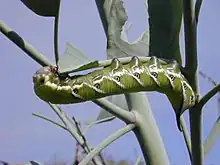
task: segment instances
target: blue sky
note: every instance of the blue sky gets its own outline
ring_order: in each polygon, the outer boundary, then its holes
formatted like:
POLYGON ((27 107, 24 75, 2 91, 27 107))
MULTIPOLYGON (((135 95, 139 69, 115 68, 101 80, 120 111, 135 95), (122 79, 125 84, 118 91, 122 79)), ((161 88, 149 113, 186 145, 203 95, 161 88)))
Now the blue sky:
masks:
MULTIPOLYGON (((11 162, 25 162, 29 160, 37 160, 41 162, 46 162, 54 158, 54 154, 59 159, 70 161, 73 157, 75 146, 75 140, 67 133, 51 124, 41 120, 31 115, 33 113, 39 113, 47 116, 53 119, 57 119, 57 117, 47 104, 37 98, 33 90, 32 75, 40 66, 4 36, 0 34, 1 63, 0 68, 1 81, 0 86, 1 113, 0 120, 0 159, 11 162)), ((64 51, 67 40, 81 49, 84 53, 93 58, 101 60, 106 58, 106 39, 98 13, 94 1, 78 0, 67 0, 62 3, 61 8, 59 42, 59 51, 61 55, 64 51)), ((27 41, 53 61, 53 19, 41 17, 36 15, 29 10, 19 1, 9 0, 1 2, 0 11, 0 18, 27 41)), ((218 82, 220 81, 219 71, 220 67, 217 63, 220 59, 219 41, 220 35, 218 31, 220 28, 220 21, 217 19, 220 14, 219 8, 220 2, 217 0, 203 2, 198 30, 198 46, 199 68, 218 82)), ((189 158, 182 134, 177 130, 173 111, 170 104, 164 95, 156 93, 147 93, 158 125, 160 129, 171 164, 176 165, 184 165, 189 164, 189 158)), ((133 133, 129 133, 121 138, 105 149, 106 155, 110 155, 116 159, 127 159, 134 161, 141 153, 138 143, 133 133)), ((143 4, 143 0, 134 1, 130 0, 126 0, 125 5, 128 11, 129 21, 133 24, 129 34, 130 39, 135 39, 148 26, 143 4)), ((100 108, 91 102, 62 106, 69 115, 74 116, 80 121, 84 122, 90 119, 95 119, 99 112, 100 108)), ((95 146, 106 137, 125 124, 116 119, 114 122, 93 127, 88 133, 87 138, 91 146, 95 146)), ((203 120, 204 138, 207 136, 218 114, 216 96, 204 108, 203 120)), ((220 146, 219 140, 205 160, 206 164, 219 164, 220 160, 218 155, 220 146)), ((206 80, 200 78, 201 92, 204 95, 212 86, 206 80)), ((188 124, 188 115, 186 111, 184 115, 188 124)))

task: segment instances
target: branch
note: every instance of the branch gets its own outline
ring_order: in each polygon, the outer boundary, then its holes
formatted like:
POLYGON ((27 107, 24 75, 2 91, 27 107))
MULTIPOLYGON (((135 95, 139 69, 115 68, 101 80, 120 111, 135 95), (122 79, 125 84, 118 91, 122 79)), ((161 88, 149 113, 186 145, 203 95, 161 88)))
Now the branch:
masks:
MULTIPOLYGON (((54 105, 55 104, 48 103, 49 105, 54 111, 65 125, 67 130, 82 147, 88 155, 89 152, 90 154, 90 149, 84 138, 77 133, 78 129, 77 132, 73 127, 73 123, 71 119, 65 114, 65 112, 61 110, 58 106, 54 105)), ((96 158, 95 157, 93 161, 96 165, 100 165, 99 160, 96 158)))
MULTIPOLYGON (((199 99, 199 89, 197 73, 198 62, 197 55, 197 35, 196 22, 194 8, 194 4, 193 0, 185 0, 183 1, 184 9, 184 20, 185 42, 185 59, 186 63, 185 70, 186 68, 187 77, 193 89, 198 97, 199 99)), ((203 155, 202 132, 201 124, 202 122, 202 117, 200 109, 192 108, 191 108, 189 112, 190 116, 190 129, 191 133, 192 151, 192 164, 197 165, 202 165, 203 163, 204 156, 203 155)))
POLYGON ((186 57, 185 55, 186 66, 185 66, 188 76, 195 75, 196 75, 198 65, 197 54, 197 39, 196 24, 196 20, 195 20, 193 0, 184 0, 184 22, 185 40, 185 49, 186 57))
POLYGON ((57 13, 55 17, 54 26, 54 52, 56 64, 58 62, 59 58, 59 53, 58 49, 59 51, 58 47, 59 43, 58 45, 59 40, 58 42, 59 27, 59 18, 60 6, 60 2, 59 0, 58 6, 57 13))
POLYGON ((196 23, 198 26, 198 21, 201 7, 203 0, 197 0, 195 4, 195 15, 196 23))
POLYGON ((11 29, 5 24, 0 19, 0 31, 9 39, 13 42, 28 55, 37 62, 43 66, 53 65, 45 56, 38 51, 32 46, 23 39, 15 32, 11 29))
POLYGON ((139 165, 141 161, 141 157, 139 156, 136 161, 134 165, 139 165))
POLYGON ((133 112, 135 114, 136 118, 136 127, 134 130, 134 132, 138 140, 144 156, 146 162, 144 163, 151 165, 168 165, 170 164, 168 158, 163 142, 162 138, 160 134, 159 129, 153 116, 150 105, 144 93, 134 93, 130 94, 126 94, 125 96, 128 104, 129 110, 133 112))
POLYGON ((93 158, 102 150, 112 143, 120 137, 129 132, 136 127, 135 126, 134 124, 129 124, 123 128, 119 129, 107 138, 102 142, 87 155, 79 164, 80 165, 85 165, 89 163, 92 159, 93 158))
POLYGON ((85 145, 89 152, 91 151, 89 147, 88 143, 80 127, 80 124, 76 121, 75 117, 72 117, 72 118, 77 129, 78 134, 81 136, 84 141, 84 145, 85 145))
POLYGON ((54 124, 59 127, 67 131, 68 131, 66 127, 63 125, 48 118, 42 115, 34 113, 32 113, 32 115, 38 117, 51 123, 54 124))
POLYGON ((108 164, 105 159, 102 153, 101 152, 98 154, 102 163, 102 165, 108 165, 108 164))
POLYGON ((65 113, 65 112, 61 110, 58 106, 54 105, 55 104, 48 103, 50 107, 51 107, 61 120, 64 124, 69 133, 73 136, 78 143, 83 146, 84 145, 84 141, 83 139, 77 132, 73 127, 73 126, 68 117, 65 113))
POLYGON ((209 76, 204 73, 205 72, 199 71, 199 73, 203 78, 208 80, 208 82, 209 82, 214 86, 216 86, 218 83, 215 81, 209 76))
POLYGON ((117 117, 113 116, 110 116, 112 117, 108 117, 103 119, 97 120, 88 125, 83 132, 83 135, 85 135, 89 128, 91 128, 93 125, 98 124, 109 121, 113 120, 113 119, 117 117))
POLYGON ((184 138, 187 148, 190 159, 192 162, 192 151, 191 144, 190 135, 189 137, 188 132, 185 121, 182 115, 180 118, 180 122, 182 129, 184 138))
POLYGON ((199 103, 195 106, 198 106, 201 110, 202 108, 214 95, 220 91, 220 84, 219 84, 212 89, 204 96, 203 95, 202 99, 200 99, 199 103))
POLYGON ((100 17, 102 21, 102 26, 103 24, 104 31, 107 37, 108 33, 108 25, 105 13, 104 8, 103 8, 105 0, 95 0, 99 14, 100 17))

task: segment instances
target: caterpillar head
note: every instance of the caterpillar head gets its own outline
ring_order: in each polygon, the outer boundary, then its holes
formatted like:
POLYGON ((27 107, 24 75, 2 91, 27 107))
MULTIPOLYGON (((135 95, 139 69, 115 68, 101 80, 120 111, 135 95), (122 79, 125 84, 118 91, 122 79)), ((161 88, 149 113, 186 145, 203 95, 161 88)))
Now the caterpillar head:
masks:
POLYGON ((58 72, 57 67, 51 66, 47 66, 41 68, 35 73, 33 77, 34 89, 37 96, 43 100, 48 102, 55 103, 59 103, 59 95, 62 95, 63 90, 68 90, 67 87, 65 87, 61 88, 60 92, 58 91, 60 83, 60 78, 58 72))
POLYGON ((57 67, 51 66, 45 66, 47 67, 43 67, 36 71, 36 72, 33 77, 34 86, 38 88, 40 88, 40 87, 45 85, 49 82, 57 84, 59 80, 58 74, 57 67))
POLYGON ((39 87, 40 86, 44 85, 48 82, 50 82, 56 79, 56 76, 58 81, 57 67, 51 66, 45 66, 47 67, 43 67, 36 71, 36 72, 33 77, 33 79, 34 85, 39 87))
POLYGON ((33 76, 34 89, 37 96, 43 100, 46 101, 51 101, 51 95, 52 91, 56 89, 56 84, 60 83, 58 82, 59 80, 57 72, 57 68, 53 66, 45 66, 47 67, 43 67, 36 71, 36 72, 33 76))

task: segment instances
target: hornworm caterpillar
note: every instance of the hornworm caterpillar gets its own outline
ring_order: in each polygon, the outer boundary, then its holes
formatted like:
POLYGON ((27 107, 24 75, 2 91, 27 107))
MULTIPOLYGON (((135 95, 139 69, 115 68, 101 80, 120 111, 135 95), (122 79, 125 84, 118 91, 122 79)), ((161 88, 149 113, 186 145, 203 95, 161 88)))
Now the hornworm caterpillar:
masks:
MULTIPOLYGON (((56 104, 63 104, 76 103, 93 100, 111 95, 144 91, 155 91, 166 94, 176 113, 177 120, 179 120, 180 115, 187 109, 195 105, 195 94, 185 77, 181 72, 180 66, 174 61, 169 62, 165 61, 161 62, 157 57, 151 57, 147 62, 141 62, 138 57, 134 56, 129 63, 122 65, 118 59, 113 59, 111 64, 107 67, 89 73, 85 75, 61 76, 58 72, 57 67, 50 66, 44 67, 38 70, 33 77, 35 93, 43 100, 49 102, 56 104)), ((178 126, 180 129, 179 123, 178 126)))

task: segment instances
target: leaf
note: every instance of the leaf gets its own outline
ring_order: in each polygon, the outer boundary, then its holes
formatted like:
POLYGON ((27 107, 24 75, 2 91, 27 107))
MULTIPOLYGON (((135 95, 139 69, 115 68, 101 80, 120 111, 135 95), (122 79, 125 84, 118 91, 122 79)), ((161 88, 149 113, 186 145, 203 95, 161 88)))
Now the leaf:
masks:
POLYGON ((66 49, 64 53, 64 55, 60 56, 58 63, 57 62, 59 73, 70 73, 78 71, 80 71, 84 70, 98 67, 99 65, 98 61, 95 61, 91 59, 82 52, 77 48, 69 43, 67 43, 67 45, 66 49))
POLYGON ((204 143, 204 155, 207 155, 213 146, 220 137, 220 117, 219 117, 212 128, 212 129, 210 133, 204 143))
POLYGON ((182 17, 182 0, 148 0, 148 12, 149 16, 150 36, 150 55, 156 56, 162 58, 169 59, 173 59, 177 60, 177 62, 181 64, 182 63, 179 45, 179 34, 181 25, 182 17))
POLYGON ((21 0, 22 3, 36 14, 41 16, 50 17, 55 17, 59 11, 60 0, 21 0))
MULTIPOLYGON (((128 106, 126 101, 125 96, 126 95, 123 94, 119 95, 115 95, 106 97, 107 100, 123 109, 128 110, 128 106)), ((99 114, 96 120, 100 120, 108 118, 113 116, 115 116, 105 110, 103 109, 102 109, 99 114)))
POLYGON ((115 116, 113 115, 107 111, 103 109, 101 110, 100 111, 100 112, 96 120, 96 121, 104 119, 115 116))
POLYGON ((138 56, 148 56, 149 50, 149 32, 148 30, 144 31, 142 35, 135 41, 131 43, 127 41, 126 31, 123 27, 125 24, 127 20, 127 16, 125 10, 123 6, 123 2, 118 0, 106 1, 108 0, 106 0, 104 4, 104 8, 106 12, 106 17, 108 24, 108 47, 107 52, 109 60, 110 59, 116 57, 124 57, 137 55, 138 56))

